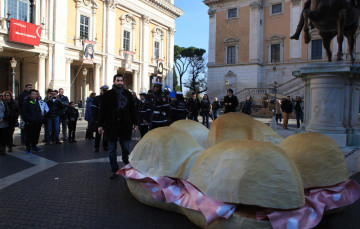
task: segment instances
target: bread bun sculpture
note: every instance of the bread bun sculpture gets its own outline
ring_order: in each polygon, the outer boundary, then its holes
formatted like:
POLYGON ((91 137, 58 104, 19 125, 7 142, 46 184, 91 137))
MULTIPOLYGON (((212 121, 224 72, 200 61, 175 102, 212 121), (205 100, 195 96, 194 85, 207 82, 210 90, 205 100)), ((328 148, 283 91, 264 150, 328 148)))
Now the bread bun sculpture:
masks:
POLYGON ((147 205, 183 214, 201 228, 285 228, 290 225, 302 228, 317 226, 324 212, 340 206, 333 203, 328 206, 316 203, 318 196, 328 196, 334 202, 334 198, 339 196, 338 201, 343 205, 352 203, 360 197, 360 186, 348 180, 346 164, 339 148, 330 138, 319 134, 300 134, 291 136, 283 141, 277 146, 281 138, 268 127, 246 115, 232 113, 221 116, 215 120, 209 132, 201 127, 197 122, 186 120, 176 122, 170 127, 157 128, 146 134, 135 147, 130 156, 130 164, 117 172, 127 178, 127 184, 132 195, 141 202, 147 205), (340 197, 346 194, 351 191, 351 200, 340 197), (337 187, 327 191, 328 186, 337 187), (309 188, 317 187, 309 193, 309 188), (306 187, 309 195, 305 196, 306 187))

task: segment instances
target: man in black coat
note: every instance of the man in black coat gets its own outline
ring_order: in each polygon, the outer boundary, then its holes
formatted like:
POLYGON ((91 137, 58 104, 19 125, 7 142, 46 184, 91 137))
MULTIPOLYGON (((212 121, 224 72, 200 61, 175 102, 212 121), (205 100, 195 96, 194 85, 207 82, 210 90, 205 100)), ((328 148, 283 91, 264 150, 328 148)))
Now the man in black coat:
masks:
POLYGON ((238 101, 237 97, 233 95, 233 91, 232 89, 228 89, 227 92, 227 96, 224 97, 224 101, 225 109, 224 114, 231 112, 236 112, 236 108, 238 105, 238 101))
POLYGON ((162 84, 159 82, 155 82, 154 87, 154 92, 153 103, 152 108, 153 106, 152 120, 151 118, 152 124, 152 129, 154 129, 160 127, 168 126, 169 125, 170 113, 170 104, 169 100, 167 96, 163 91, 162 88, 162 84))
POLYGON ((198 116, 201 104, 200 103, 199 98, 198 100, 197 95, 194 91, 192 94, 192 98, 189 99, 187 103, 187 108, 189 112, 189 119, 192 120, 199 122, 198 121, 198 116))
POLYGON ((122 151, 122 159, 124 164, 129 164, 129 150, 133 126, 136 132, 138 123, 136 110, 131 92, 125 89, 124 84, 124 76, 121 74, 116 74, 113 79, 113 85, 112 89, 105 93, 103 97, 103 101, 100 108, 98 124, 98 133, 102 135, 105 129, 105 135, 108 142, 110 165, 111 165, 112 173, 109 179, 113 179, 117 177, 116 173, 119 169, 116 152, 117 148, 117 142, 119 140, 122 151))
MULTIPOLYGON (((18 99, 18 103, 20 114, 21 116, 22 108, 23 104, 25 100, 29 98, 29 93, 32 88, 32 84, 29 83, 25 85, 25 88, 23 92, 19 95, 18 99)), ((21 144, 24 145, 25 143, 25 133, 24 129, 25 128, 21 129, 21 144)), ((22 119, 22 116, 21 117, 22 119)))
POLYGON ((250 97, 246 97, 246 100, 244 105, 242 109, 242 113, 244 113, 250 115, 252 110, 252 100, 251 102, 250 97))
POLYGON ((33 89, 31 89, 29 93, 29 98, 24 101, 22 108, 22 114, 25 125, 26 153, 31 153, 31 151, 36 152, 41 152, 42 150, 36 146, 38 142, 40 132, 42 123, 42 114, 41 109, 36 98, 37 96, 37 91, 33 89))
POLYGON ((59 132, 60 118, 59 118, 61 111, 63 107, 62 103, 59 97, 58 96, 58 92, 59 91, 55 90, 52 93, 52 97, 48 99, 47 104, 49 108, 49 112, 46 114, 47 118, 47 124, 46 139, 46 143, 44 144, 49 144, 51 132, 54 131, 54 135, 56 143, 57 144, 61 144, 59 137, 59 132))
POLYGON ((288 124, 288 121, 293 110, 293 105, 290 99, 290 96, 287 96, 287 99, 282 102, 281 107, 281 108, 283 112, 283 129, 289 129, 287 128, 288 124))
MULTIPOLYGON (((98 123, 99 115, 100 108, 103 100, 103 95, 107 92, 109 88, 107 85, 103 85, 100 89, 100 95, 95 97, 93 100, 91 107, 92 120, 94 120, 96 127, 98 127, 98 123)), ((99 152, 101 136, 97 130, 95 137, 95 152, 99 152)), ((103 136, 103 148, 106 152, 108 150, 108 146, 107 142, 103 136)))

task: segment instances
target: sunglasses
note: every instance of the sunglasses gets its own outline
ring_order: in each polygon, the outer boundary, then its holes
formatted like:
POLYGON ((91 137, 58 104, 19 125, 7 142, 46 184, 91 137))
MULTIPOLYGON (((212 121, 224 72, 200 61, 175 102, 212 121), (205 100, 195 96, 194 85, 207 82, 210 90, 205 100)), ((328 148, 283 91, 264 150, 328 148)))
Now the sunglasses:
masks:
POLYGON ((3 96, 7 97, 11 97, 10 96, 9 94, 7 94, 3 96))

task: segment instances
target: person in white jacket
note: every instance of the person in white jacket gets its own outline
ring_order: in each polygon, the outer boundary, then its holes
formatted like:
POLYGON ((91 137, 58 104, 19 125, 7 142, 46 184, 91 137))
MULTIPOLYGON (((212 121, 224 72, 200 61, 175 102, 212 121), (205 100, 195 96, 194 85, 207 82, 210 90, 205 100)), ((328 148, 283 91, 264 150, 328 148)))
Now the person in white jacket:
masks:
POLYGON ((42 100, 39 92, 37 90, 37 99, 38 99, 42 114, 42 117, 44 117, 49 110, 49 108, 47 104, 44 100, 42 100))

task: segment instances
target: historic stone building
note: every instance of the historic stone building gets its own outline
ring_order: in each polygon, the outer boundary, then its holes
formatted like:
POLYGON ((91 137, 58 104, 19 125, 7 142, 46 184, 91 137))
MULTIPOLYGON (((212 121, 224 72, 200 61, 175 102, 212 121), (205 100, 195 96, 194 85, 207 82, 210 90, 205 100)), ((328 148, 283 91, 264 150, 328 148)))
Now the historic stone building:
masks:
POLYGON ((23 0, 1 0, 0 5, 0 90, 12 89, 12 69, 9 62, 13 57, 17 62, 15 79, 16 95, 20 93, 26 83, 32 83, 43 95, 47 88, 64 88, 66 94, 75 102, 82 100, 92 92, 99 93, 100 86, 106 84, 111 86, 113 75, 119 73, 125 73, 125 84, 127 88, 137 92, 149 89, 152 81, 156 77, 163 83, 172 85, 173 54, 175 27, 175 19, 184 13, 174 5, 174 0, 23 0), (9 41, 10 17, 38 25, 42 27, 40 46, 35 46, 9 41), (92 44, 94 51, 91 55, 90 62, 83 61, 84 57, 84 46, 88 44, 92 44), (161 62, 164 71, 159 72, 158 66, 161 62))
MULTIPOLYGON (((233 88, 240 100, 244 100, 245 96, 261 97, 274 93, 274 82, 277 81, 277 93, 294 96, 304 95, 303 83, 299 80, 292 76, 292 72, 312 61, 317 62, 326 62, 326 54, 317 30, 311 30, 312 40, 309 44, 304 44, 303 33, 299 40, 290 40, 290 36, 295 32, 305 0, 207 0, 203 2, 209 7, 209 40, 208 73, 208 92, 211 97, 217 96, 222 98, 226 92, 227 87, 233 88)), ((336 38, 332 41, 333 60, 336 60, 337 46, 336 38)), ((356 54, 358 58, 360 51, 357 41, 356 54)), ((345 37, 343 51, 347 50, 347 42, 345 37)))

